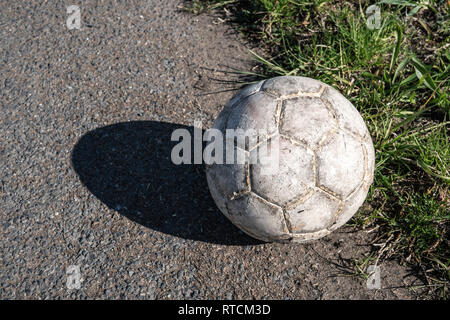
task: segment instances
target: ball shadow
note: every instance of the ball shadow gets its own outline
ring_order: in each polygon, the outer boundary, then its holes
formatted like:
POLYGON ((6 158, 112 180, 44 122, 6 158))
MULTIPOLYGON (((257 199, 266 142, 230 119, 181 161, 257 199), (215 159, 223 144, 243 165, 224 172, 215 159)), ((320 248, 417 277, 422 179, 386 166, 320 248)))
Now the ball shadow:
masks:
POLYGON ((89 132, 80 138, 72 152, 72 164, 81 181, 93 194, 110 208, 131 220, 151 229, 182 238, 227 245, 252 245, 262 243, 244 234, 223 215, 216 206, 209 192, 203 165, 174 165, 171 160, 171 151, 176 142, 171 142, 171 134, 176 129, 187 129, 193 138, 193 127, 154 121, 135 121, 115 124, 99 128, 89 132))

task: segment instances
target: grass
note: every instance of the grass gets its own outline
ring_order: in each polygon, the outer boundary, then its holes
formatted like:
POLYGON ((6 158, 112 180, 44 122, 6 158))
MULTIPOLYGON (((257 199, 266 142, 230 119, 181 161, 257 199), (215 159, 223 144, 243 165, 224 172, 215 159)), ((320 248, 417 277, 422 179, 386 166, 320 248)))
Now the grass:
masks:
POLYGON ((353 221, 361 228, 376 228, 378 246, 377 259, 396 257, 419 268, 427 282, 430 291, 446 298, 450 282, 449 205, 449 173, 450 151, 449 133, 450 115, 449 93, 450 71, 450 32, 449 5, 447 1, 420 1, 386 0, 377 2, 381 15, 379 28, 371 29, 366 24, 371 15, 365 12, 372 1, 290 0, 192 0, 187 7, 189 11, 197 13, 212 9, 263 50, 263 54, 251 53, 258 64, 256 68, 241 73, 256 80, 281 75, 300 75, 315 78, 333 86, 345 94, 361 113, 371 133, 376 151, 375 178, 367 200, 371 210, 362 210, 353 221))

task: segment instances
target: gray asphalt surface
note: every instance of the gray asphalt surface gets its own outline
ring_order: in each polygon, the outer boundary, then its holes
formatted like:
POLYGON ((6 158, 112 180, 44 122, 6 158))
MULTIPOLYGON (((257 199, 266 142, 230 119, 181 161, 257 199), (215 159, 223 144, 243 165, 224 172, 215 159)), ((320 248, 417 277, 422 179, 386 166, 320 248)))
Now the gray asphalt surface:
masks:
POLYGON ((194 16, 180 11, 181 1, 83 1, 81 5, 81 29, 68 30, 66 23, 68 1, 2 1, 0 13, 0 90, 1 102, 0 125, 0 297, 8 299, 85 298, 170 299, 230 298, 315 299, 357 298, 415 298, 404 286, 418 280, 408 275, 409 271, 392 261, 381 264, 382 290, 368 290, 364 278, 344 276, 355 259, 361 259, 370 252, 371 234, 347 226, 313 244, 264 244, 249 238, 227 221, 217 209, 208 192, 203 165, 174 166, 170 161, 170 135, 176 127, 191 130, 194 120, 201 120, 208 129, 232 92, 205 94, 223 90, 223 86, 210 78, 231 78, 218 71, 226 66, 243 69, 250 67, 247 44, 217 18, 206 15, 194 16), (79 266, 82 281, 78 289, 67 287, 69 266, 79 266))

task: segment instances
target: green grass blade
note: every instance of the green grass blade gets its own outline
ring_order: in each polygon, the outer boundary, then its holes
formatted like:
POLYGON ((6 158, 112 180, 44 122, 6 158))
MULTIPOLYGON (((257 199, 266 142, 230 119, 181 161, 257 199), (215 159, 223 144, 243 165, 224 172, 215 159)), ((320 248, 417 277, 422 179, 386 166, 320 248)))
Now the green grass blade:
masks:
POLYGON ((403 32, 401 27, 398 23, 397 25, 396 31, 397 35, 397 39, 396 44, 394 48, 389 69, 389 74, 393 75, 392 74, 392 71, 394 66, 396 63, 400 50, 400 48, 402 40, 402 32, 403 32))
POLYGON ((416 74, 420 81, 424 81, 423 82, 427 88, 428 87, 431 90, 435 91, 437 87, 435 83, 430 76, 426 66, 419 60, 415 57, 412 57, 411 60, 412 64, 415 68, 416 74))
POLYGON ((409 60, 409 58, 406 58, 402 60, 397 67, 394 73, 393 80, 392 78, 392 83, 395 83, 395 81, 397 78, 399 74, 404 68, 407 64, 409 60))

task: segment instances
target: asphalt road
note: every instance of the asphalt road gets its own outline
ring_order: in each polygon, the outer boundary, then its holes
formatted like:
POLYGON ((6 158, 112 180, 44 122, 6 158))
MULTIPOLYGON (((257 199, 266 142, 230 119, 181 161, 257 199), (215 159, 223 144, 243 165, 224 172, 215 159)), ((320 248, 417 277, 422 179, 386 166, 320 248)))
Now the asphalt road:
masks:
POLYGON ((228 67, 244 69, 249 67, 248 45, 216 17, 206 15, 194 16, 179 9, 181 1, 144 1, 83 1, 80 7, 80 28, 69 29, 67 4, 63 1, 2 1, 0 13, 0 260, 0 298, 12 299, 19 298, 126 298, 130 299, 213 298, 331 299, 344 298, 415 298, 404 286, 418 280, 408 275, 409 271, 392 261, 381 264, 381 290, 368 290, 363 277, 343 276, 352 272, 355 259, 363 259, 370 251, 371 234, 347 226, 312 244, 265 244, 247 237, 223 217, 209 195, 203 165, 176 166, 170 162, 171 132, 179 127, 191 130, 194 121, 202 121, 205 128, 209 128, 232 92, 222 92, 224 85, 211 79, 235 79, 218 71, 228 67))

